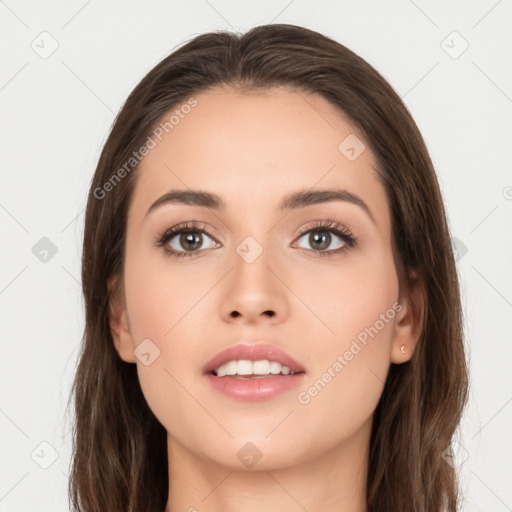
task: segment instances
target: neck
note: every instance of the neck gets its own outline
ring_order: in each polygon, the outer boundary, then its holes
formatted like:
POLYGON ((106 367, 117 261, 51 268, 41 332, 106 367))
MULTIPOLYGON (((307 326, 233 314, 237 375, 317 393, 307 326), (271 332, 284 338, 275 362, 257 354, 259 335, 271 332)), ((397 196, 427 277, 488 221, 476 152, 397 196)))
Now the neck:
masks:
POLYGON ((369 443, 371 428, 371 420, 351 438, 315 458, 301 461, 289 467, 275 467, 257 470, 257 463, 251 470, 241 470, 220 465, 210 459, 202 459, 168 435, 169 484, 169 496, 165 512, 199 512, 206 511, 239 512, 252 511, 256 509, 271 512, 284 510, 302 512, 366 512, 366 485, 369 443))

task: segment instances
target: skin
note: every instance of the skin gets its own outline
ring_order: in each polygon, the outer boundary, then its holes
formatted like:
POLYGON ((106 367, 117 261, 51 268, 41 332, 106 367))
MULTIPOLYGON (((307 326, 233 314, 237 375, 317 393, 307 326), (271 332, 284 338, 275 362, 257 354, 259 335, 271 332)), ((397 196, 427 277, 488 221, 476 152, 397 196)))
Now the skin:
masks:
MULTIPOLYGON (((230 89, 214 89, 195 96, 199 104, 143 159, 129 209, 122 297, 115 295, 110 324, 116 348, 122 360, 137 364, 140 385, 151 409, 168 432, 170 489, 166 512, 193 510, 226 511, 264 510, 271 511, 364 511, 368 452, 372 419, 391 363, 402 364, 411 358, 418 336, 418 324, 407 296, 401 296, 391 248, 391 219, 387 195, 376 177, 374 156, 361 134, 324 98, 283 88, 242 94, 230 89), (243 340, 250 343, 262 341, 277 345, 307 369, 302 385, 262 402, 246 402, 226 397, 211 387, 202 374, 202 366, 218 352, 243 340), (309 388, 349 347, 358 334, 374 324, 397 302, 403 307, 307 405, 298 402, 298 393, 309 388), (191 258, 174 259, 154 243, 156 237, 172 226, 195 219, 209 231, 191 258), (298 190, 340 187, 360 197, 368 206, 376 222, 359 206, 345 201, 332 201, 282 213, 278 206, 284 195, 298 190), (321 258, 306 231, 314 221, 332 219, 348 229, 358 238, 357 246, 321 258), (145 215, 152 203, 171 189, 198 189, 221 195, 227 206, 225 212, 192 205, 166 204, 145 215), (357 159, 350 162, 337 146, 350 134, 355 134, 367 147, 357 159), (254 262, 248 264, 235 250, 247 236, 252 236, 264 250, 254 262), (160 355, 147 367, 134 354, 134 349, 147 337, 160 349, 160 355), (250 441, 261 452, 261 459, 249 469, 236 455, 250 441)), ((332 238, 327 250, 337 250, 344 242, 325 227, 332 238)), ((178 234, 172 241, 174 250, 185 251, 178 234)))

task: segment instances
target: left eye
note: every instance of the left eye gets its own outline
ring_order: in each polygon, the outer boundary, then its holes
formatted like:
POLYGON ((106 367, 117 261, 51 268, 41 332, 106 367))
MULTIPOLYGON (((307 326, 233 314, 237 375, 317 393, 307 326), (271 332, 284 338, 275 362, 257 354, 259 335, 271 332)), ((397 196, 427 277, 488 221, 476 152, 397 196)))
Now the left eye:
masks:
POLYGON ((341 249, 347 245, 351 245, 351 240, 349 236, 335 230, 319 229, 314 230, 310 230, 302 234, 299 240, 304 238, 308 235, 306 239, 310 247, 305 247, 301 245, 299 247, 307 249, 311 248, 318 251, 325 252, 333 250, 341 249), (329 247, 337 238, 338 240, 334 247, 329 247))

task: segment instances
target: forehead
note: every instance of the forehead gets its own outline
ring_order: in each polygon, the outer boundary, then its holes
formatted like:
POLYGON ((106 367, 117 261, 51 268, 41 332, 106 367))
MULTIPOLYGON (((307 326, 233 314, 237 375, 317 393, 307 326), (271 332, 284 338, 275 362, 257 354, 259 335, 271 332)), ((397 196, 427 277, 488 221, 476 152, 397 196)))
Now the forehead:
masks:
POLYGON ((359 130, 351 124, 345 116, 322 97, 281 87, 249 92, 241 92, 228 89, 210 90, 194 96, 195 106, 181 110, 178 104, 163 119, 164 123, 174 113, 173 124, 167 126, 167 131, 144 158, 137 172, 138 176, 130 210, 139 217, 162 195, 172 189, 209 191, 225 198, 227 210, 260 212, 262 207, 269 211, 279 208, 282 197, 298 189, 341 187, 361 197, 369 204, 381 228, 386 229, 387 201, 384 189, 377 179, 374 156, 359 130))

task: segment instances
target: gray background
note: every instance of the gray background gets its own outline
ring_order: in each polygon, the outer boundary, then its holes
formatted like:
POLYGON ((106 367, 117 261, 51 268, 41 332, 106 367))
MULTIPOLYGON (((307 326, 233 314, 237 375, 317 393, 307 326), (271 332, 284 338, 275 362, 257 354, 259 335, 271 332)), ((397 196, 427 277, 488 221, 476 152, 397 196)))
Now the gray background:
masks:
POLYGON ((424 135, 438 173, 449 216, 462 284, 472 385, 469 404, 454 452, 466 499, 464 511, 512 511, 511 464, 512 387, 511 364, 512 275, 510 269, 512 242, 512 194, 511 151, 512 75, 509 68, 512 51, 512 0, 454 1, 315 1, 293 0, 232 3, 227 0, 124 2, 75 1, 47 2, 5 0, 0 5, 3 40, 0 83, 1 121, 1 155, 0 224, 2 231, 0 289, 1 319, 0 400, 0 512, 67 510, 67 489, 70 454, 70 418, 64 413, 84 323, 80 283, 80 257, 86 192, 101 149, 117 110, 144 74, 179 44, 204 31, 232 28, 241 31, 262 23, 293 23, 317 30, 349 47, 376 67, 403 98, 424 135))

